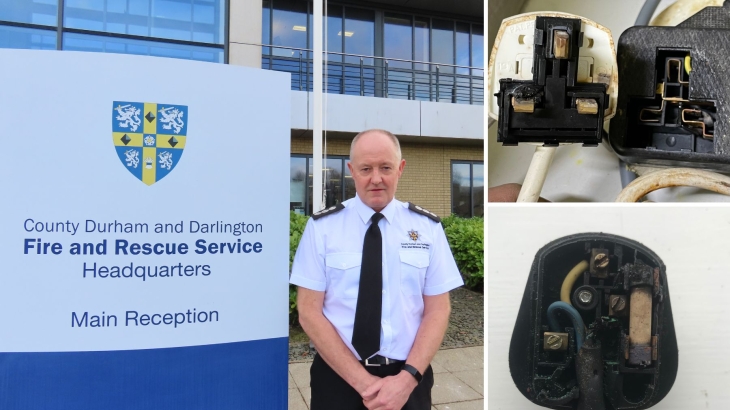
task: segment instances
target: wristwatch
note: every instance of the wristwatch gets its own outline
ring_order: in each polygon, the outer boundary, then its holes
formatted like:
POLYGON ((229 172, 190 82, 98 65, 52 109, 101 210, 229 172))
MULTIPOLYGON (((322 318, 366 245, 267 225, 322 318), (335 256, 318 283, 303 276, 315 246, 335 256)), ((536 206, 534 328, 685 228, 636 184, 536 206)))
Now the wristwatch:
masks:
POLYGON ((406 363, 406 364, 403 365, 402 370, 403 370, 411 374, 416 380, 419 384, 421 382, 423 377, 419 371, 414 367, 406 363))

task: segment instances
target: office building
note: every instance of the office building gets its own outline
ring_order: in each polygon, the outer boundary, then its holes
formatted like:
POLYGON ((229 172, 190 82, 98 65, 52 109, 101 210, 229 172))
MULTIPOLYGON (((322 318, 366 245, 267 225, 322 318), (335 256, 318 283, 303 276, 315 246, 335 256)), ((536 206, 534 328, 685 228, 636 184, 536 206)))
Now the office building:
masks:
MULTIPOLYGON (((326 205, 332 205, 354 196, 354 185, 345 164, 349 154, 349 142, 356 133, 368 128, 385 128, 399 136, 407 166, 399 187, 398 199, 414 202, 444 217, 453 212, 463 216, 483 215, 484 187, 483 137, 484 71, 483 1, 442 2, 430 0, 333 1, 326 4, 325 35, 327 53, 325 95, 326 160, 324 170, 326 205)), ((11 0, 0 4, 0 47, 139 54, 245 66, 291 72, 291 99, 281 104, 291 104, 291 156, 290 209, 309 215, 312 205, 312 2, 295 0, 11 0)))

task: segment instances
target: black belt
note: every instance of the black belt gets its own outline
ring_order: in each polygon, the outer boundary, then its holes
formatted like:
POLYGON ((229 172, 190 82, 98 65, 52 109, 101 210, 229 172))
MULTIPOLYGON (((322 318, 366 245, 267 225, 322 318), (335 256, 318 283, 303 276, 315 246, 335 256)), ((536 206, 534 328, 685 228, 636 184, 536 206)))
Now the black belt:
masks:
POLYGON ((406 362, 404 360, 400 360, 392 359, 378 355, 376 355, 368 359, 360 361, 363 365, 368 366, 377 366, 395 364, 402 363, 406 362))

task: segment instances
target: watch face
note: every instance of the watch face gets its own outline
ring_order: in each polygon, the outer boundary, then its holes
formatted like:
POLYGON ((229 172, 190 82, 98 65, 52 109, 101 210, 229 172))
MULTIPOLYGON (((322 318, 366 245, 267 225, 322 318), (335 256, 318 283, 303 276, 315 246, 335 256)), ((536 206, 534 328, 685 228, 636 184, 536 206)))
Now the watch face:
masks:
POLYGON ((613 234, 588 233, 559 238, 538 251, 530 272, 510 344, 509 365, 513 381, 524 396, 538 405, 555 409, 589 408, 594 409, 646 409, 658 403, 671 389, 677 373, 678 353, 665 266, 654 252, 637 242, 613 234))

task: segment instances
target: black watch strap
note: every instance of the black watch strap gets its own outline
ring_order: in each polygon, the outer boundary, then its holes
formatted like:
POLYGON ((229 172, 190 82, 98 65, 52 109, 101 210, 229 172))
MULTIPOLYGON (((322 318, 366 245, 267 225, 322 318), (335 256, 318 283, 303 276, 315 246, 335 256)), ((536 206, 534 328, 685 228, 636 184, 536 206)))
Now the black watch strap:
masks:
POLYGON ((411 374, 416 380, 419 384, 421 382, 423 377, 419 371, 414 367, 406 363, 406 364, 403 365, 402 370, 403 370, 411 374))

